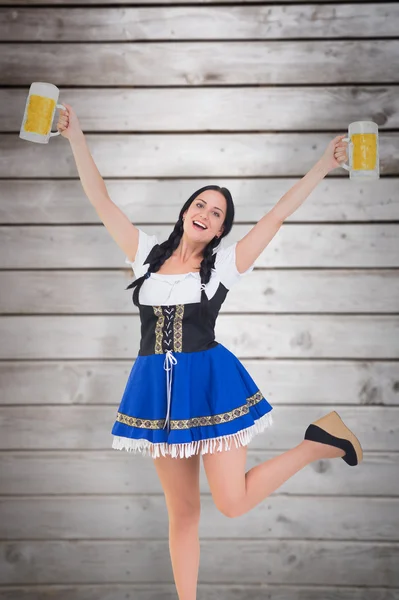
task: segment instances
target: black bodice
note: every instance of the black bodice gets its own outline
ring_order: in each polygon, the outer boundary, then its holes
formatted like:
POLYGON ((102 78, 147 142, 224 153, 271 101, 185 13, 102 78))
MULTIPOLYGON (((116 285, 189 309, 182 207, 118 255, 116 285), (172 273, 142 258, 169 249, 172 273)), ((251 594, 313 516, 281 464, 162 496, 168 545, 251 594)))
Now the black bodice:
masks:
POLYGON ((141 335, 139 355, 145 355, 165 353, 169 350, 176 352, 195 352, 210 349, 219 343, 215 341, 215 324, 220 308, 229 290, 220 282, 216 292, 209 300, 207 318, 202 317, 200 310, 201 302, 160 306, 142 305, 139 301, 139 308, 141 324, 141 335))

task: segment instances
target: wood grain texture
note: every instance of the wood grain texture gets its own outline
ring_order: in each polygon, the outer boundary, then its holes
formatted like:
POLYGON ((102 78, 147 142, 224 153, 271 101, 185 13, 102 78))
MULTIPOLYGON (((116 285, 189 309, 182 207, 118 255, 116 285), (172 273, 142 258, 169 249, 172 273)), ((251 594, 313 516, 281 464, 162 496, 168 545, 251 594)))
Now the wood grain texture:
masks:
MULTIPOLYGON (((0 450, 105 450, 111 447, 112 439, 111 430, 114 423, 121 394, 115 393, 109 400, 112 404, 105 406, 16 406, 2 407, 2 421, 0 425, 0 450)), ((338 409, 341 417, 359 438, 365 451, 399 452, 399 422, 397 407, 343 406, 338 409)), ((263 433, 254 437, 251 443, 251 449, 274 450, 285 450, 301 443, 307 426, 318 418, 330 411, 324 406, 281 406, 273 407, 274 424, 263 433)), ((166 411, 160 411, 160 418, 165 416, 166 411)), ((147 455, 143 459, 153 460, 147 455)))
MULTIPOLYGON (((227 312, 266 313, 351 313, 355 314, 396 313, 399 308, 399 271, 378 269, 368 270, 299 270, 255 270, 243 279, 240 284, 230 291, 220 310, 220 315, 227 312)), ((125 291, 132 274, 121 270, 111 271, 106 270, 84 271, 77 270, 57 271, 38 270, 23 272, 10 270, 0 272, 0 310, 2 314, 72 314, 76 313, 105 314, 138 313, 138 308, 132 304, 132 291, 125 291)))
MULTIPOLYGON (((311 539, 369 541, 396 541, 399 536, 399 522, 397 518, 399 507, 399 498, 359 498, 315 496, 293 496, 275 495, 264 500, 253 510, 238 519, 228 519, 217 510, 211 495, 201 497, 201 519, 199 532, 201 540, 210 538, 261 539, 311 539)), ((140 495, 130 496, 111 495, 103 496, 31 496, 23 498, 12 496, 0 499, 0 512, 2 519, 0 527, 0 537, 10 542, 16 540, 118 539, 122 540, 135 539, 152 540, 166 537, 165 526, 169 520, 163 493, 144 497, 140 495)))
MULTIPOLYGON (((259 360, 243 359, 243 364, 267 396, 273 405, 312 405, 339 406, 343 405, 388 406, 399 406, 399 375, 397 362, 336 360, 289 359, 259 360)), ((2 393, 0 403, 4 405, 30 405, 41 404, 76 405, 107 404, 112 403, 115 395, 121 395, 131 369, 134 364, 134 359, 105 361, 97 360, 77 360, 62 361, 54 360, 42 360, 25 362, 22 369, 20 361, 0 361, 0 377, 2 384, 2 393)))
MULTIPOLYGON (((104 450, 71 451, 65 450, 10 450, 0 451, 2 483, 8 494, 36 494, 120 494, 126 498, 136 494, 150 495, 162 493, 162 488, 152 461, 149 457, 110 449, 104 450)), ((316 495, 348 497, 353 496, 369 497, 374 496, 399 496, 399 480, 397 476, 397 463, 399 454, 395 452, 379 452, 365 451, 362 469, 351 469, 341 460, 320 460, 314 462, 286 482, 280 489, 280 494, 292 494, 305 496, 316 495)), ((278 451, 257 449, 254 444, 249 444, 247 458, 246 470, 278 455, 278 451)), ((202 495, 210 492, 202 462, 198 481, 202 495)))
POLYGON ((399 416, 399 234, 399 70, 399 5, 395 2, 263 2, 197 1, 132 0, 0 0, 0 186, 0 405, 0 597, 5 600, 167 600, 176 598, 168 546, 168 517, 161 484, 150 457, 112 450, 111 427, 139 346, 139 318, 126 287, 135 277, 82 190, 69 143, 60 137, 40 147, 17 138, 30 82, 51 81, 61 89, 60 99, 75 108, 111 197, 132 222, 163 240, 169 235, 182 204, 195 190, 210 182, 228 186, 236 203, 236 224, 229 239, 236 242, 311 168, 334 136, 346 132, 349 123, 364 118, 380 125, 381 180, 371 185, 355 185, 341 168, 322 181, 299 210, 290 217, 256 262, 256 269, 229 293, 216 326, 216 338, 239 357, 273 407, 274 426, 252 440, 247 453, 248 469, 299 443, 308 424, 335 408, 360 438, 365 451, 362 467, 352 470, 341 460, 317 460, 287 481, 278 491, 240 519, 228 519, 216 510, 202 463, 199 475, 202 508, 199 596, 213 600, 399 600, 398 498, 399 416))
MULTIPOLYGON (((368 224, 350 225, 284 224, 254 263, 256 267, 313 268, 390 268, 399 266, 399 228, 398 224, 368 224)), ((126 278, 120 290, 124 298, 125 287, 134 279, 134 273, 125 263, 125 257, 104 226, 84 226, 68 225, 32 227, 31 226, 0 226, 0 269, 66 269, 117 268, 126 269, 126 278)), ((142 225, 143 231, 156 236, 160 242, 168 238, 173 228, 166 225, 142 225)), ((236 225, 224 242, 226 246, 242 238, 251 229, 250 225, 236 225)), ((178 212, 173 217, 173 223, 177 220, 178 212)))
POLYGON ((30 85, 34 72, 36 81, 56 81, 59 86, 75 85, 94 86, 190 86, 262 84, 291 84, 372 83, 399 83, 399 73, 391 66, 397 63, 399 55, 399 40, 366 40, 356 41, 337 40, 327 41, 265 41, 211 42, 97 43, 94 52, 91 43, 61 44, 56 45, 57 60, 54 60, 55 45, 48 43, 4 43, 0 57, 0 85, 30 85))
MULTIPOLYGON (((316 584, 335 585, 337 580, 343 585, 399 587, 399 573, 396 567, 399 557, 398 544, 386 542, 372 542, 272 540, 235 540, 234 544, 228 540, 202 540, 201 545, 202 568, 207 575, 207 582, 254 583, 316 584), (325 570, 325 560, 331 568, 325 570), (245 561, 239 559, 243 556, 247 557, 245 561)), ((172 583, 173 575, 168 553, 168 541, 161 540, 97 541, 18 541, 0 543, 0 553, 4 557, 0 565, 0 581, 9 584, 37 584, 37 570, 41 572, 41 583, 114 583, 138 582, 143 583, 172 583)), ((165 522, 165 535, 168 526, 165 522)))
MULTIPOLYGON (((260 318, 256 315, 236 315, 220 314, 215 329, 216 340, 242 358, 315 358, 378 359, 399 359, 399 318, 396 314, 391 316, 339 315, 265 315, 260 318)), ((128 320, 125 315, 101 316, 84 315, 42 316, 29 315, 25 316, 0 317, 0 336, 3 341, 0 351, 0 359, 119 359, 137 356, 140 336, 140 323, 138 315, 132 315, 128 320)))
POLYGON ((80 42, 117 41, 169 40, 253 40, 301 38, 338 38, 342 37, 359 38, 397 36, 396 24, 399 19, 399 7, 394 3, 363 4, 355 12, 352 5, 340 5, 234 6, 223 7, 211 6, 192 7, 120 8, 73 8, 52 10, 48 8, 0 8, 0 38, 4 41, 55 41, 59 42, 70 41, 80 42))
MULTIPOLYGON (((101 88, 77 88, 61 87, 59 98, 74 107, 84 132, 98 132, 135 131, 139 132, 248 131, 307 131, 328 130, 334 132, 346 131, 349 123, 359 119, 359 109, 364 117, 377 123, 380 129, 399 127, 399 99, 396 86, 367 85, 286 87, 262 87, 154 88, 101 88)), ((0 132, 19 132, 28 90, 24 88, 0 88, 0 132)))
MULTIPOLYGON (((86 6, 99 5, 106 4, 107 6, 128 4, 133 5, 137 4, 142 5, 150 5, 154 4, 159 5, 165 4, 168 5, 171 3, 166 0, 91 0, 52 0, 52 5, 59 6, 65 5, 86 6)), ((174 0, 173 4, 182 4, 186 5, 193 4, 202 4, 206 5, 219 4, 231 4, 232 0, 174 0)), ((13 0, 13 5, 18 6, 39 6, 44 5, 48 6, 47 0, 13 0)), ((280 4, 291 3, 296 3, 303 4, 304 0, 280 0, 280 4)), ((241 4, 255 4, 264 0, 242 0, 241 4)), ((9 5, 11 0, 0 0, 0 5, 9 5)), ((316 0, 312 3, 322 5, 325 0, 316 0)), ((335 4, 347 3, 347 0, 337 0, 335 4)), ((352 0, 357 10, 358 6, 357 3, 361 0, 352 0)))
MULTIPOLYGON (((334 134, 318 133, 232 134, 141 134, 90 134, 86 136, 90 150, 102 177, 209 177, 300 176, 305 174, 321 157, 334 134)), ((69 143, 60 136, 43 145, 29 143, 12 134, 0 134, 0 152, 3 158, 0 164, 0 177, 15 178, 61 178, 76 177, 78 173, 69 143)), ((384 132, 379 136, 381 175, 399 175, 399 135, 384 132)), ((331 176, 343 176, 343 168, 331 170, 331 176)), ((369 183, 377 190, 378 181, 369 183)))
MULTIPOLYGON (((327 600, 399 600, 399 589, 375 588, 361 588, 341 586, 313 586, 254 584, 241 585, 215 584, 208 584, 199 582, 198 587, 199 593, 209 600, 227 600, 245 598, 249 600, 258 600, 261 592, 263 600, 318 600, 322 599, 327 600)), ((144 600, 175 600, 176 590, 174 584, 131 584, 69 585, 36 585, 32 587, 20 586, 2 587, 2 595, 4 600, 50 600, 55 596, 60 600, 99 600, 144 600)))
MULTIPOLYGON (((79 180, 16 179, 2 181, 2 199, 0 203, 0 224, 92 224, 101 222, 95 210, 85 195, 79 180)), ((399 178, 383 178, 378 181, 378 194, 376 185, 359 183, 355 185, 346 178, 326 177, 309 196, 300 208, 287 218, 286 223, 329 221, 338 222, 337 230, 348 221, 358 221, 364 223, 375 221, 399 221, 399 178)), ((106 179, 108 193, 115 204, 121 208, 134 224, 151 223, 161 225, 174 222, 187 198, 196 190, 207 184, 215 183, 215 179, 178 179, 168 180, 155 178, 142 180, 120 179, 114 180, 106 179)), ((235 223, 254 223, 270 210, 280 198, 297 182, 297 178, 272 178, 244 179, 217 180, 220 185, 227 186, 233 197, 235 208, 235 223)))

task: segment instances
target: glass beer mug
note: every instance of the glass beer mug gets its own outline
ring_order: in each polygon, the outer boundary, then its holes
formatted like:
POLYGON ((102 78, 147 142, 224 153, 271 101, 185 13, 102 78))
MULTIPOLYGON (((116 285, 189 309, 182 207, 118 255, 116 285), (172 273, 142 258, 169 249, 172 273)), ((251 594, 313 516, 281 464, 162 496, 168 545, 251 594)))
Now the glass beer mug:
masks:
POLYGON ((371 121, 358 121, 350 124, 348 130, 348 136, 342 140, 349 142, 348 146, 349 154, 349 165, 344 163, 340 165, 350 172, 350 178, 359 181, 367 181, 379 179, 379 154, 378 131, 378 125, 371 121))
POLYGON ((33 82, 30 87, 29 93, 26 102, 25 109, 20 131, 19 137, 26 140, 38 143, 48 143, 50 137, 60 135, 60 131, 52 132, 51 128, 56 108, 61 108, 67 110, 65 106, 57 103, 59 95, 59 89, 54 85, 50 83, 38 82, 33 82))

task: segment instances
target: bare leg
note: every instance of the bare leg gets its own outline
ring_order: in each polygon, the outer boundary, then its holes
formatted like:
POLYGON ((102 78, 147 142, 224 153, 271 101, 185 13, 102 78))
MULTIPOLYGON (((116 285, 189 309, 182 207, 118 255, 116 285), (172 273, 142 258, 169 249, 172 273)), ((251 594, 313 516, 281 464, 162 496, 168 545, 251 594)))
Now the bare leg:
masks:
POLYGON ((300 470, 312 462, 321 458, 333 458, 343 456, 344 452, 337 448, 320 444, 306 440, 303 440, 299 445, 249 470, 245 475, 245 496, 242 506, 243 513, 247 512, 253 508, 273 492, 278 489, 281 485, 300 470))
POLYGON ((199 455, 188 458, 159 457, 153 461, 163 488, 169 517, 169 548, 174 578, 179 600, 196 600, 196 596, 200 555, 200 547, 198 530, 199 526, 200 512, 199 470, 200 463, 199 455))
POLYGON ((344 455, 343 451, 335 447, 307 440, 303 440, 299 445, 275 457, 260 464, 245 472, 247 447, 236 448, 233 444, 230 450, 203 455, 204 466, 215 504, 224 515, 231 517, 239 516, 248 512, 276 490, 291 477, 307 465, 316 460, 323 458, 336 458, 344 455))

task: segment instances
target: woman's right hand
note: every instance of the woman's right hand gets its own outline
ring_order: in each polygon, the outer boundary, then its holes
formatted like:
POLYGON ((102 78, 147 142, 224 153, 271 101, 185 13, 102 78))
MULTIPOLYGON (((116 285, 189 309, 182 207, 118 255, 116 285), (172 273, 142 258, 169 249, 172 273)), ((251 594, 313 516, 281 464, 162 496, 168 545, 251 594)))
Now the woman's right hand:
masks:
POLYGON ((61 133, 61 135, 69 140, 70 142, 77 138, 79 138, 83 133, 81 128, 76 114, 74 110, 70 105, 63 102, 63 105, 68 109, 66 110, 61 109, 59 115, 59 119, 57 124, 57 128, 61 133))

